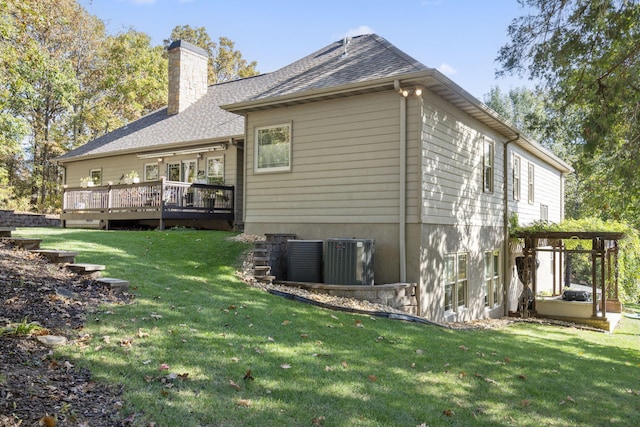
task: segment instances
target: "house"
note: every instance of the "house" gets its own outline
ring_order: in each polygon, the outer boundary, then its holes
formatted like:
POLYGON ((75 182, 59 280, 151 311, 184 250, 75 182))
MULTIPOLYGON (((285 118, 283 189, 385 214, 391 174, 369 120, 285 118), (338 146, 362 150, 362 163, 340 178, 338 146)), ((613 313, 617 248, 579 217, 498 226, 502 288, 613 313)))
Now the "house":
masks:
MULTIPOLYGON (((211 177, 207 159, 224 154, 224 184, 234 186, 234 221, 251 234, 290 233, 305 239, 356 237, 375 240, 375 283, 417 283, 418 314, 437 321, 458 321, 501 316, 515 309, 521 288, 508 238, 509 219, 517 216, 522 224, 538 220, 561 221, 563 217, 564 177, 572 168, 436 70, 428 68, 377 35, 365 35, 337 41, 275 72, 213 86, 177 113, 169 116, 172 107, 154 113, 61 157, 69 183, 99 167, 103 182, 131 168, 152 168, 173 180, 184 180, 184 172, 194 167, 211 177), (172 174, 180 161, 181 174, 172 174)), ((195 47, 180 42, 171 50, 197 52, 195 47)), ((540 269, 554 270, 545 264, 540 269)), ((74 217, 70 210, 66 221, 74 217)))

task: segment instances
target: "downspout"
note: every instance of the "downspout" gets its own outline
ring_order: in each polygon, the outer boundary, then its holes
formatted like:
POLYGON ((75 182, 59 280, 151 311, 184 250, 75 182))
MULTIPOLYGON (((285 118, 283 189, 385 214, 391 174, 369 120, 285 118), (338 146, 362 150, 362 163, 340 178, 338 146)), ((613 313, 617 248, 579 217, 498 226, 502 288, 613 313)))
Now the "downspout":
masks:
POLYGON ((508 184, 509 180, 508 159, 508 146, 512 143, 520 139, 520 134, 517 132, 514 138, 505 142, 503 156, 503 173, 504 177, 503 182, 503 197, 504 201, 503 214, 503 226, 504 232, 503 255, 503 313, 506 317, 508 314, 508 291, 511 280, 510 274, 510 267, 509 263, 510 259, 509 234, 509 197, 508 184))
MULTIPOLYGON (((399 154, 400 158, 399 173, 399 224, 399 257, 400 283, 406 282, 407 278, 406 267, 407 269, 406 250, 406 179, 407 131, 407 113, 406 98, 400 94, 400 107, 399 111, 400 115, 399 154)), ((394 88, 397 92, 401 91, 399 80, 394 80, 394 88)))

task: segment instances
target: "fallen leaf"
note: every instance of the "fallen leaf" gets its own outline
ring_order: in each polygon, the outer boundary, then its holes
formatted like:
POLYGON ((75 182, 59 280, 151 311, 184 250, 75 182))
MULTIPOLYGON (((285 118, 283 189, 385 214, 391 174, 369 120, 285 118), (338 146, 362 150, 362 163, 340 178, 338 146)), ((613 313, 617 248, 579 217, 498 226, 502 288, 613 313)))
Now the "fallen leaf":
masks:
POLYGON ((466 373, 464 372, 460 372, 458 376, 461 379, 465 377, 466 377, 466 373))
POLYGON ((239 362, 239 358, 237 357, 232 357, 231 360, 233 362, 237 362, 235 363, 239 362))
POLYGON ((307 334, 300 334, 300 337, 304 339, 308 338, 310 336, 307 334))
POLYGON ((229 380, 229 385, 239 391, 241 391, 241 389, 240 385, 239 385, 232 380, 229 380))
POLYGON ((488 377, 486 377, 485 380, 487 383, 496 384, 498 383, 494 380, 488 377))
POLYGON ((334 369, 329 366, 325 366, 324 370, 327 372, 334 371, 332 370, 334 369))
POLYGON ((149 333, 144 332, 140 329, 139 328, 137 334, 139 338, 144 338, 149 337, 149 333))
POLYGON ((251 369, 248 369, 245 374, 243 378, 243 380, 254 380, 254 378, 251 373, 251 369))
POLYGON ((330 317, 333 319, 338 320, 338 317, 332 314, 330 317))
POLYGON ((525 407, 528 407, 530 403, 530 401, 526 399, 525 399, 521 401, 521 405, 525 407))
POLYGON ((285 320, 280 324, 285 326, 287 325, 291 322, 289 320, 285 320))
POLYGON ((370 381, 375 382, 377 381, 377 377, 374 375, 369 375, 368 378, 370 381))
POLYGON ((360 328, 364 328, 364 326, 361 320, 355 320, 354 322, 356 327, 360 328))
POLYGON ((450 409, 447 409, 443 411, 443 414, 448 417, 453 417, 451 416, 455 415, 454 411, 450 409))
POLYGON ((324 416, 320 416, 320 417, 312 419, 312 425, 317 426, 321 426, 324 421, 325 421, 325 417, 324 416))
POLYGON ((157 319, 161 319, 162 317, 162 315, 158 315, 158 314, 153 313, 149 315, 151 316, 150 317, 157 320, 157 319))
POLYGON ((181 373, 183 374, 178 374, 178 379, 183 380, 184 380, 188 377, 189 373, 181 373))
POLYGON ((346 361, 342 361, 341 364, 343 368, 347 369, 348 367, 348 363, 346 361))
POLYGON ((147 375, 145 375, 144 378, 145 382, 149 383, 153 381, 154 379, 154 377, 147 375))
POLYGON ((237 406, 245 407, 249 407, 251 404, 251 400, 249 399, 240 399, 236 401, 237 406))
POLYGON ((464 351, 468 351, 468 348, 466 346, 462 345, 460 345, 459 348, 464 351))
POLYGON ((518 375, 518 378, 524 380, 528 379, 527 378, 526 375, 522 374, 518 375))
POLYGON ((103 342, 107 343, 108 345, 110 342, 110 336, 103 336, 102 338, 103 342))
POLYGON ((39 421, 39 425, 41 426, 48 427, 55 427, 56 423, 56 419, 53 417, 47 415, 47 416, 42 417, 39 421))
POLYGON ((120 341, 120 346, 123 347, 131 347, 132 345, 132 340, 130 339, 124 339, 120 341))
POLYGON ((569 394, 566 399, 571 402, 575 403, 575 401, 569 394))
POLYGON ((274 338, 273 338, 270 336, 266 339, 271 342, 275 342, 274 338))
POLYGON ((509 357, 505 357, 504 360, 506 363, 510 363, 511 362, 511 358, 509 357))
POLYGON ((171 367, 167 364, 161 364, 159 368, 160 371, 165 370, 169 370, 170 368, 171 367))
POLYGON ((283 369, 290 369, 291 367, 291 365, 289 364, 283 364, 279 366, 283 369))

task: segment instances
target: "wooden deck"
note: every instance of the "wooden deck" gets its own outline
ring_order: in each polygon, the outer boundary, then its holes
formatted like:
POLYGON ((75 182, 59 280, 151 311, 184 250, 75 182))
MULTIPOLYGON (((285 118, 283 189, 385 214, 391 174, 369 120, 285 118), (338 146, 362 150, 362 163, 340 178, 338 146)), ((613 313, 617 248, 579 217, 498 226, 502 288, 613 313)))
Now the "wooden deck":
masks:
POLYGON ((107 228, 115 221, 157 221, 159 229, 163 229, 167 220, 198 221, 221 220, 234 223, 234 187, 226 186, 166 181, 162 180, 135 184, 123 184, 82 188, 64 188, 62 216, 63 226, 70 222, 86 221, 100 224, 100 228, 107 228))

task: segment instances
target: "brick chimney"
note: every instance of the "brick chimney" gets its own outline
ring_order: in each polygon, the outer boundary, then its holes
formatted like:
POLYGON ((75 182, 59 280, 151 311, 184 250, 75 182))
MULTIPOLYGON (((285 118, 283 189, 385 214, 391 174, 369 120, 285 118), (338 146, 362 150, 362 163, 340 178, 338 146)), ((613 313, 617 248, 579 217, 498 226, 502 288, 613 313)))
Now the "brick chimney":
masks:
POLYGON ((180 40, 172 42, 168 49, 168 107, 167 111, 169 115, 180 113, 204 95, 206 94, 208 85, 208 54, 204 49, 187 42, 180 40))

